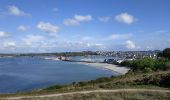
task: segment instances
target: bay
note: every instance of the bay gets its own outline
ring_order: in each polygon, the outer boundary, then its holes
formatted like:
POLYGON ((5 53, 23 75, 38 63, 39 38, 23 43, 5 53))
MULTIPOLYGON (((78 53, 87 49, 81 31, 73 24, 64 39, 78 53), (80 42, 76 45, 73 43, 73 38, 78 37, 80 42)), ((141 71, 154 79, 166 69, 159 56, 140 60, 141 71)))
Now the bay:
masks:
POLYGON ((119 75, 120 74, 109 70, 105 70, 100 68, 88 66, 89 65, 84 65, 73 62, 56 61, 52 60, 46 60, 35 57, 17 57, 15 58, 0 58, 0 93, 12 93, 22 91, 28 91, 36 89, 43 88, 53 85, 60 84, 69 84, 73 82, 84 81, 89 80, 93 80, 97 78, 102 77, 114 75, 115 76, 119 75))

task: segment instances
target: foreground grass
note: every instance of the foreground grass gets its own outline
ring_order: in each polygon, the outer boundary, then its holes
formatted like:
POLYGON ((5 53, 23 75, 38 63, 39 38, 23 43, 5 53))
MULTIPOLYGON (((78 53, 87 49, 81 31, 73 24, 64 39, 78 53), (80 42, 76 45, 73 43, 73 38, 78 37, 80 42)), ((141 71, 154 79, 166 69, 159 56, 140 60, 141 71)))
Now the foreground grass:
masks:
POLYGON ((41 98, 32 98, 26 99, 26 98, 22 100, 170 100, 170 93, 153 92, 116 92, 118 93, 109 92, 107 93, 96 93, 80 94, 68 95, 55 97, 41 98))

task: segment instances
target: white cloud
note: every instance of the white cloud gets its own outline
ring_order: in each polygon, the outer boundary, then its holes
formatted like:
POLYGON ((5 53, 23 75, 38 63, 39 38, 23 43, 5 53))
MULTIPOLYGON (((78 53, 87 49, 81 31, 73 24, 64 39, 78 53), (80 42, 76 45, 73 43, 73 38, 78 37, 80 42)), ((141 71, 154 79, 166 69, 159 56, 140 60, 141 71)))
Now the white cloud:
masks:
POLYGON ((57 32, 58 34, 59 28, 59 27, 48 22, 39 22, 37 26, 37 28, 52 35, 56 35, 57 32))
POLYGON ((133 35, 131 34, 113 34, 109 36, 107 40, 112 40, 123 39, 127 39, 133 35))
POLYGON ((112 18, 109 16, 104 16, 106 17, 101 17, 97 18, 99 19, 99 21, 103 22, 107 22, 112 18))
POLYGON ((9 35, 7 32, 1 31, 0 32, 0 38, 8 37, 9 35))
POLYGON ((13 5, 12 6, 8 6, 8 10, 9 14, 17 16, 32 16, 28 13, 26 13, 17 7, 13 5))
POLYGON ((93 40, 94 38, 93 37, 85 36, 81 38, 83 39, 81 40, 86 41, 93 40))
POLYGON ((127 41, 126 42, 126 48, 131 49, 135 49, 136 47, 135 43, 133 41, 129 40, 127 41))
POLYGON ((154 48, 151 46, 146 46, 147 51, 148 50, 152 50, 154 48))
POLYGON ((88 21, 92 20, 92 16, 90 15, 84 15, 86 16, 80 15, 75 15, 74 18, 76 20, 79 22, 88 21))
POLYGON ((103 49, 107 47, 103 44, 97 43, 96 44, 92 44, 91 47, 94 48, 99 49, 103 49))
POLYGON ((131 15, 127 13, 122 13, 120 14, 116 16, 115 17, 115 21, 116 19, 119 23, 120 22, 127 24, 131 24, 135 22, 136 20, 133 15, 131 15))
POLYGON ((25 31, 29 28, 27 26, 21 25, 18 27, 18 30, 23 31, 25 31))
POLYGON ((16 44, 15 41, 7 39, 3 40, 0 40, 0 50, 4 51, 2 50, 7 51, 9 51, 7 50, 11 51, 15 49, 16 48, 16 44))
POLYGON ((74 18, 70 19, 72 18, 65 19, 64 21, 64 25, 69 26, 73 26, 78 25, 81 23, 79 22, 84 22, 92 20, 92 16, 90 15, 83 15, 85 16, 81 15, 74 15, 74 18))
POLYGON ((65 42, 61 42, 59 45, 60 48, 72 50, 86 50, 89 49, 87 50, 92 49, 104 49, 105 47, 105 45, 100 43, 94 43, 79 41, 64 41, 65 42))
POLYGON ((15 48, 16 47, 16 43, 14 41, 10 41, 8 42, 4 42, 4 47, 7 48, 15 48))
POLYGON ((26 45, 31 46, 31 45, 35 45, 35 43, 41 43, 44 39, 44 37, 39 35, 27 35, 26 38, 24 38, 22 39, 26 45))
POLYGON ((68 26, 72 26, 79 25, 79 22, 77 20, 73 19, 65 19, 64 21, 64 25, 68 26))

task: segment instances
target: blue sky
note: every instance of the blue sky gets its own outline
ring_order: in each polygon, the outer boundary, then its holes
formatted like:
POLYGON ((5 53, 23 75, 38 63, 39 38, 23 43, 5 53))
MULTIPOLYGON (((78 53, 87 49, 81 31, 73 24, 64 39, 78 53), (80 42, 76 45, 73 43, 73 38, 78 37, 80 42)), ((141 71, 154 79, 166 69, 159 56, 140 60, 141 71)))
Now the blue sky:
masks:
POLYGON ((170 0, 1 0, 0 3, 0 53, 17 53, 40 52, 55 52, 72 51, 95 50, 150 50, 159 49, 161 50, 165 48, 170 47, 170 29, 169 31, 170 23, 170 11, 169 13, 170 5, 170 0))

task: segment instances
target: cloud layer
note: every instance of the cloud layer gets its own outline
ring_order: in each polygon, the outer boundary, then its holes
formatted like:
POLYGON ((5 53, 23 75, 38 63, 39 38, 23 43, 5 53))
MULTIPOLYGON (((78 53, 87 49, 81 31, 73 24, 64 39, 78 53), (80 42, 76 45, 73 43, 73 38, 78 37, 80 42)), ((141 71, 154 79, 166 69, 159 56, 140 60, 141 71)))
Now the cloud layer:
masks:
POLYGON ((53 35, 57 34, 59 30, 59 27, 48 22, 40 22, 37 24, 37 28, 40 29, 40 30, 50 34, 53 35))
POLYGON ((126 42, 126 47, 129 49, 135 49, 136 47, 135 43, 133 41, 129 40, 127 41, 126 42))
POLYGON ((65 24, 63 25, 69 26, 73 26, 78 25, 82 22, 91 21, 92 20, 92 16, 90 15, 76 15, 78 14, 74 15, 74 18, 70 19, 72 18, 65 19, 63 23, 65 24))
POLYGON ((18 28, 19 31, 27 31, 28 30, 28 26, 20 25, 18 28))
POLYGON ((115 15, 115 20, 117 20, 119 22, 127 24, 131 24, 135 22, 136 20, 133 15, 126 13, 122 13, 120 14, 116 16, 115 15))
POLYGON ((13 5, 9 5, 11 6, 8 6, 8 10, 9 14, 17 16, 31 16, 31 14, 25 12, 17 7, 13 5))
POLYGON ((0 38, 8 37, 9 35, 7 32, 1 31, 0 32, 0 38))

